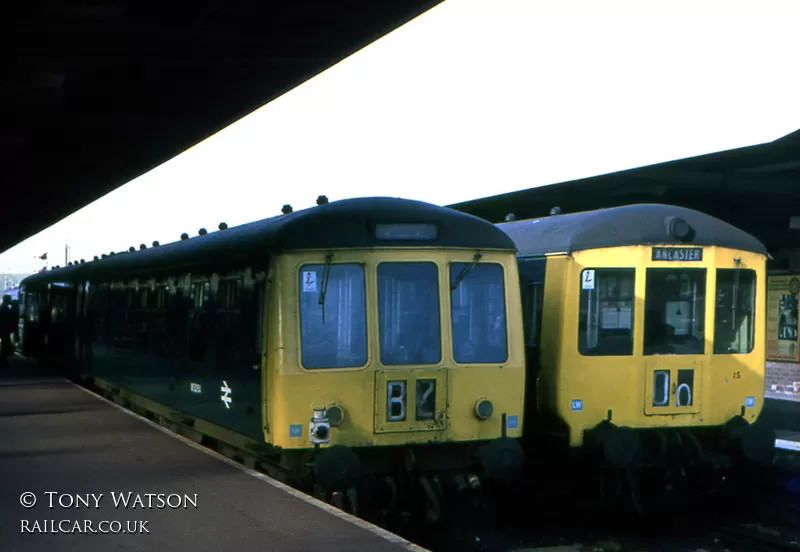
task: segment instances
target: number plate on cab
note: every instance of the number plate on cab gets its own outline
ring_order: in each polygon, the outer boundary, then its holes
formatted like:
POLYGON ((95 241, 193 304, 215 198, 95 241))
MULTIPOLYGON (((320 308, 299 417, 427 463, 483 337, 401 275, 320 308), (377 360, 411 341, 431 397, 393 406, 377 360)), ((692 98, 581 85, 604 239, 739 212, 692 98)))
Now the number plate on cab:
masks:
POLYGON ((447 426, 446 415, 446 399, 447 371, 443 369, 422 369, 376 371, 375 402, 375 433, 445 430, 447 426))

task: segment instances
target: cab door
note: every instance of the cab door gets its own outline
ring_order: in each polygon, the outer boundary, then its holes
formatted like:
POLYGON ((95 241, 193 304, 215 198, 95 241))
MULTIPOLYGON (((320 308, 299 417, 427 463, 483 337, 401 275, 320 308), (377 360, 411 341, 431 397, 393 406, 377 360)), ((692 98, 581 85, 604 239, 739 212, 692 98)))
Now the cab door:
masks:
POLYGON ((375 371, 375 392, 374 433, 441 431, 447 429, 447 406, 448 370, 444 364, 441 331, 442 310, 440 288, 444 287, 438 265, 430 260, 410 259, 406 260, 386 260, 377 265, 379 346, 380 365, 375 371))
MULTIPOLYGON (((651 416, 666 415, 697 414, 701 411, 700 394, 706 362, 706 321, 706 292, 708 288, 706 268, 683 262, 679 264, 668 261, 662 261, 646 268, 646 279, 643 352, 645 360, 645 378, 644 413, 651 416)), ((691 258, 691 255, 678 255, 679 258, 691 258)))

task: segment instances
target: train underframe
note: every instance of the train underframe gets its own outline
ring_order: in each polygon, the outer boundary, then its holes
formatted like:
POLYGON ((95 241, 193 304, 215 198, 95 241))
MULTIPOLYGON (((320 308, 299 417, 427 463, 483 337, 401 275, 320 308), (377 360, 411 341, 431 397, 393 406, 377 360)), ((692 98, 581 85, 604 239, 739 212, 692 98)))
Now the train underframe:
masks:
POLYGON ((385 519, 397 515, 408 521, 411 516, 424 515, 427 525, 437 525, 455 506, 471 508, 482 506, 485 499, 496 488, 504 488, 519 480, 524 461, 524 452, 519 440, 505 437, 484 441, 365 447, 326 446, 303 450, 283 450, 225 430, 209 434, 195 428, 195 422, 200 420, 84 373, 79 362, 69 355, 52 355, 44 346, 37 355, 54 372, 87 386, 126 408, 157 422, 177 433, 186 436, 317 498, 355 515, 372 519, 385 519))
POLYGON ((408 519, 418 514, 423 515, 425 525, 438 525, 451 513, 465 508, 479 508, 493 487, 511 483, 519 477, 524 459, 522 448, 517 440, 501 437, 488 441, 480 442, 352 448, 339 445, 302 452, 302 469, 295 472, 303 473, 300 487, 313 489, 314 496, 353 514, 376 519, 408 519))
POLYGON ((634 428, 619 426, 605 421, 584 432, 583 447, 568 447, 566 433, 549 430, 532 431, 525 442, 526 458, 534 458, 533 464, 525 468, 526 483, 534 487, 559 481, 557 486, 573 500, 577 497, 589 498, 601 509, 627 510, 643 516, 646 511, 655 511, 690 503, 697 504, 732 485, 747 485, 755 473, 772 465, 775 439, 773 430, 757 424, 750 424, 740 416, 734 416, 723 425, 714 427, 634 428), (552 453, 545 459, 540 457, 537 465, 533 451, 547 449, 552 453))
POLYGON ((519 440, 503 437, 486 441, 362 447, 332 446, 318 446, 312 449, 286 450, 266 444, 210 424, 147 399, 113 384, 94 378, 81 378, 82 383, 121 405, 199 443, 347 512, 374 521, 398 519, 417 524, 423 516, 424 525, 433 526, 443 522, 451 511, 478 508, 493 488, 511 484, 519 478, 524 461, 524 453, 519 440))

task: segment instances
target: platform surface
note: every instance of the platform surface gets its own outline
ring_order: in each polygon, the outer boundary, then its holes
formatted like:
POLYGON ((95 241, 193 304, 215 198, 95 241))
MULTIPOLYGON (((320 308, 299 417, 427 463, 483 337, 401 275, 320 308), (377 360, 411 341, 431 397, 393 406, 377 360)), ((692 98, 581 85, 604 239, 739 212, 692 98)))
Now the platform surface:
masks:
POLYGON ((172 435, 65 380, 36 373, 28 363, 16 357, 8 367, 0 367, 0 546, 1 551, 161 551, 375 551, 423 550, 395 536, 325 506, 264 476, 258 477, 232 463, 172 435), (30 504, 32 495, 37 502, 28 509, 22 503, 30 504), (127 508, 121 497, 129 499, 127 508))

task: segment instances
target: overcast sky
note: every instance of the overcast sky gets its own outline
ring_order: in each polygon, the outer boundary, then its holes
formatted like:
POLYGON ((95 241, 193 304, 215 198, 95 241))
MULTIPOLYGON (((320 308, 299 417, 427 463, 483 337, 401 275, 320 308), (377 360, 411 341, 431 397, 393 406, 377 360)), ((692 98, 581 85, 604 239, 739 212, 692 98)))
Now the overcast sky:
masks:
POLYGON ((699 1, 449 0, 187 151, 0 255, 1 272, 30 272, 43 266, 34 257, 48 251, 51 264, 64 264, 64 244, 71 244, 73 261, 158 240, 164 244, 225 221, 231 226, 279 214, 285 202, 297 209, 312 206, 320 193, 333 200, 368 195, 407 197, 441 205, 769 141, 800 128, 800 74, 797 70, 800 1, 699 1))

